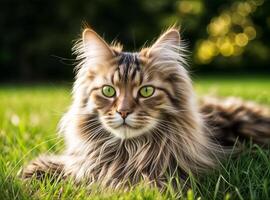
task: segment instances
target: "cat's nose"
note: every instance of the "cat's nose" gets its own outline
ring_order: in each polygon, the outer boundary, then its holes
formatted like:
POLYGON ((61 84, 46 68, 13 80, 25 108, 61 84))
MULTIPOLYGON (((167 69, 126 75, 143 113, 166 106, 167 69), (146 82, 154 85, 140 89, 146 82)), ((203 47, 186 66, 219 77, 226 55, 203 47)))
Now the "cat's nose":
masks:
POLYGON ((133 102, 132 97, 128 96, 128 94, 126 94, 124 95, 119 97, 117 104, 118 103, 116 110, 121 116, 123 119, 127 118, 127 117, 133 110, 133 102))
POLYGON ((121 116, 124 120, 131 112, 130 110, 129 110, 117 110, 117 111, 121 116))

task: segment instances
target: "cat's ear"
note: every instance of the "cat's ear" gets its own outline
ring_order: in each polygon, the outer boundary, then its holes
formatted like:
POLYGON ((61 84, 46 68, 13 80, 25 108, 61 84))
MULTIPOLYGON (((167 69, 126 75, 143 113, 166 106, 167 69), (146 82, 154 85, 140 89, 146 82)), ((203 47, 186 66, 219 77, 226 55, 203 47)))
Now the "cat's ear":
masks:
POLYGON ((96 32, 91 29, 88 28, 84 30, 82 36, 84 52, 85 53, 87 58, 90 59, 105 60, 111 58, 113 55, 113 53, 109 46, 96 32))
POLYGON ((180 37, 179 30, 175 28, 170 28, 158 38, 154 44, 148 49, 148 56, 150 57, 154 56, 155 57, 166 58, 170 52, 179 50, 180 44, 180 37))

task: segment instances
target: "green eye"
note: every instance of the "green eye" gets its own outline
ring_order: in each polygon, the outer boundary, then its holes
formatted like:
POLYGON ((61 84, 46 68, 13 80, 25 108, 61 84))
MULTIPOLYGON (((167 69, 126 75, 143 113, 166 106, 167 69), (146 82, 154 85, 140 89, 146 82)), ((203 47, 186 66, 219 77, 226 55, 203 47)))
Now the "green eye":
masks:
POLYGON ((102 91, 103 95, 107 97, 113 97, 114 96, 116 92, 114 88, 111 86, 105 85, 107 86, 103 86, 102 91))
POLYGON ((139 91, 139 92, 141 96, 146 98, 152 96, 154 92, 155 88, 154 90, 154 87, 150 86, 146 86, 142 87, 139 91))

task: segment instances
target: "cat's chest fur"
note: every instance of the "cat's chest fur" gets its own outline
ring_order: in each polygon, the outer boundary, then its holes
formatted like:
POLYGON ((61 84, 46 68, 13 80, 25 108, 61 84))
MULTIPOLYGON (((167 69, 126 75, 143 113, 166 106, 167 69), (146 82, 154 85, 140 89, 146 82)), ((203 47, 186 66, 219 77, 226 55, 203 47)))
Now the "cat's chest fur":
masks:
POLYGON ((166 137, 158 136, 160 137, 144 136, 129 140, 120 140, 122 139, 112 137, 109 133, 105 131, 95 137, 92 137, 90 141, 86 141, 81 134, 74 134, 72 137, 73 142, 69 140, 65 156, 65 172, 66 176, 72 175, 78 182, 85 180, 89 183, 98 183, 105 186, 120 187, 130 184, 134 185, 142 181, 153 182, 158 180, 161 185, 166 178, 176 172, 177 165, 171 152, 173 149, 169 150, 170 142, 166 137), (77 142, 76 146, 74 143, 75 139, 77 142), (74 139, 79 136, 81 138, 74 139))

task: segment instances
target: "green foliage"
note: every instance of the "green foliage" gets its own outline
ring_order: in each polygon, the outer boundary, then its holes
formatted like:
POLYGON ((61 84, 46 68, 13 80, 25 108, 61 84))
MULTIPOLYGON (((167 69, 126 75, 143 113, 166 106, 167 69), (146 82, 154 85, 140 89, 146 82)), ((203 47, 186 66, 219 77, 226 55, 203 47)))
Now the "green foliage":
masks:
MULTIPOLYGON (((184 191, 179 190, 179 194, 173 193, 170 187, 161 195, 156 188, 148 188, 142 184, 126 192, 122 191, 114 192, 102 189, 96 186, 91 187, 91 190, 85 185, 76 186, 72 181, 64 181, 57 183, 52 183, 48 180, 41 182, 33 180, 32 182, 23 182, 17 178, 17 174, 22 166, 41 153, 47 153, 62 152, 64 143, 61 138, 57 137, 56 130, 57 124, 62 114, 66 109, 70 102, 69 87, 57 84, 51 84, 50 86, 40 85, 36 86, 24 85, 24 86, 12 85, 0 86, 0 147, 1 151, 0 164, 0 199, 98 199, 121 199, 125 200, 134 199, 175 199, 179 197, 190 200, 197 199, 270 199, 270 164, 269 149, 262 149, 256 145, 249 143, 246 144, 246 151, 236 157, 231 157, 218 169, 210 172, 200 177, 196 178, 190 175, 191 189, 184 191)), ((269 93, 270 81, 267 77, 254 78, 246 77, 229 78, 227 77, 211 77, 195 78, 196 91, 200 94, 209 94, 221 96, 228 96, 232 95, 241 97, 248 100, 254 100, 263 104, 270 105, 270 97, 269 93)))
POLYGON ((0 21, 1 33, 0 60, 1 69, 0 80, 23 79, 23 80, 72 78, 73 58, 71 54, 72 41, 80 36, 82 23, 86 22, 109 41, 117 38, 123 43, 127 50, 137 50, 148 41, 148 45, 165 28, 175 23, 181 24, 183 37, 187 41, 194 55, 191 56, 194 61, 192 67, 205 70, 214 68, 237 69, 249 69, 255 71, 265 69, 269 71, 270 55, 270 41, 269 37, 270 31, 270 19, 269 15, 270 1, 264 0, 230 0, 226 1, 208 0, 130 0, 126 1, 116 0, 107 1, 97 0, 82 0, 74 1, 70 0, 48 1, 42 0, 28 1, 2 0, 0 8, 0 21))

